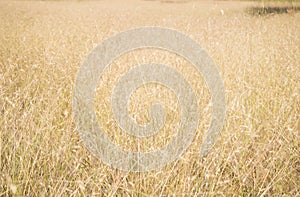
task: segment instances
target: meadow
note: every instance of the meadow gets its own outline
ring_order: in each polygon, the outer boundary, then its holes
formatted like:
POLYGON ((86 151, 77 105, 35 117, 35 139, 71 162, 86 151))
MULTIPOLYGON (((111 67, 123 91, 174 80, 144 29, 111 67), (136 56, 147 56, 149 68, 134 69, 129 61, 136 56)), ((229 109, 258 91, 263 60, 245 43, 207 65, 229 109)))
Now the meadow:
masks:
MULTIPOLYGON (((15 1, 1 0, 0 5, 0 196, 300 196, 300 25, 300 13, 297 9, 276 13, 257 14, 249 12, 249 8, 262 6, 263 2, 203 1, 151 1, 129 0, 125 2, 120 0, 82 1, 15 1), (156 84, 150 84, 137 90, 130 102, 130 112, 138 123, 147 123, 149 119, 149 107, 154 100, 160 101, 165 107, 168 113, 166 125, 157 136, 138 140, 121 131, 111 112, 110 96, 117 79, 131 68, 139 64, 153 62, 164 64, 174 68, 188 80, 197 95, 201 119, 194 142, 180 158, 161 169, 148 172, 129 172, 117 170, 100 162, 85 146, 78 134, 72 119, 72 95, 77 72, 90 51, 104 40, 117 33, 142 26, 158 26, 174 29, 188 35, 204 48, 215 62, 224 82, 226 101, 226 120, 220 136, 210 153, 205 158, 198 156, 205 131, 208 127, 211 119, 210 94, 200 73, 195 72, 195 68, 183 58, 170 52, 156 49, 142 49, 133 51, 118 58, 106 69, 99 81, 95 106, 99 123, 113 142, 124 149, 148 151, 162 146, 170 141, 175 133, 180 119, 176 96, 164 87, 156 84)), ((282 6, 290 5, 290 1, 282 6)))

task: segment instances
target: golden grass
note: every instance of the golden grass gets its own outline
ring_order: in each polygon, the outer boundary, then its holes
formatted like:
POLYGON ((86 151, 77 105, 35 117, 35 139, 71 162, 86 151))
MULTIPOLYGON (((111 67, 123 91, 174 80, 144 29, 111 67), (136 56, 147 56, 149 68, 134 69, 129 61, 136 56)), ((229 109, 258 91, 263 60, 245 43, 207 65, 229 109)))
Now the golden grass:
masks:
MULTIPOLYGON (((0 8, 0 158, 0 196, 66 196, 117 195, 164 196, 168 195, 191 196, 207 195, 282 196, 300 196, 300 143, 300 35, 300 13, 275 15, 263 17, 247 15, 243 10, 250 3, 214 2, 196 2, 173 4, 148 1, 128 1, 125 5, 119 2, 95 1, 80 2, 0 1, 0 8), (140 63, 151 62, 163 63, 174 67, 188 79, 198 96, 201 118, 196 137, 191 146, 179 160, 159 170, 143 173, 124 172, 113 169, 103 164, 89 152, 79 138, 72 121, 72 90, 77 71, 88 53, 100 42, 116 33, 141 26, 161 26, 176 29, 190 36, 206 49, 216 63, 223 78, 226 92, 227 110, 226 122, 219 140, 206 158, 199 158, 199 152, 204 132, 210 121, 209 93, 203 81, 197 79, 200 75, 193 72, 193 67, 176 55, 158 50, 138 50, 125 55, 114 62, 99 81, 96 107, 99 120, 113 142, 126 149, 137 150, 137 141, 119 130, 109 110, 109 95, 117 77, 131 67, 140 63)), ((174 95, 164 88, 152 84, 137 91, 131 102, 131 112, 138 122, 148 122, 147 112, 152 100, 161 99, 168 112, 168 128, 154 137, 141 142, 143 151, 159 147, 167 142, 176 131, 176 125, 179 119, 177 105, 174 95)))

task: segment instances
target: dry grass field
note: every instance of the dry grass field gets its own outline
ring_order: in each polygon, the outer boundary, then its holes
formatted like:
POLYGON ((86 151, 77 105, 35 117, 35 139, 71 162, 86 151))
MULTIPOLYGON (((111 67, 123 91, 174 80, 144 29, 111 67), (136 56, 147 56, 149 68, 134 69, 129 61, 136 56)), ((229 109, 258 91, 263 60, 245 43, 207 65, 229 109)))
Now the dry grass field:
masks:
POLYGON ((261 6, 261 3, 221 1, 144 1, 140 0, 116 1, 8 1, 0 1, 0 196, 266 196, 300 196, 300 35, 300 13, 292 10, 287 13, 259 15, 251 14, 246 10, 252 6, 261 6), (80 139, 72 119, 72 94, 75 78, 80 66, 92 49, 102 41, 117 33, 142 26, 159 26, 175 29, 189 36, 206 49, 218 67, 225 86, 227 111, 225 124, 220 136, 212 151, 204 158, 199 157, 199 151, 203 138, 203 134, 208 127, 211 117, 209 92, 200 73, 195 72, 195 68, 181 57, 166 51, 155 49, 143 49, 134 51, 122 56, 106 69, 99 82, 95 105, 99 121, 110 139, 124 149, 148 151, 159 147, 169 142, 176 130, 180 118, 175 95, 163 86, 151 84, 137 90, 130 102, 130 112, 137 122, 142 123, 149 121, 148 113, 149 107, 154 100, 161 100, 168 113, 166 127, 154 137, 138 140, 124 133, 119 129, 111 111, 110 96, 118 77, 132 67, 142 63, 154 62, 168 65, 178 70, 190 83, 197 95, 201 119, 194 142, 179 159, 160 170, 140 173, 120 171, 103 164, 89 152, 80 139))

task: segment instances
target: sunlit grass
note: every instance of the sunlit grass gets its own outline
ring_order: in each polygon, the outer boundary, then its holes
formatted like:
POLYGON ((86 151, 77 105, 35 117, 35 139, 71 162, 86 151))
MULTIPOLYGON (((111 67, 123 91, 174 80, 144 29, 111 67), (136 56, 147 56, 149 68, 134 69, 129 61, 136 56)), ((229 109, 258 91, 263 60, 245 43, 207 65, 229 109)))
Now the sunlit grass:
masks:
MULTIPOLYGON (((90 1, 70 2, 0 1, 0 8, 0 173, 0 195, 31 196, 55 196, 128 195, 155 196, 178 195, 194 196, 211 195, 279 196, 283 195, 296 196, 300 194, 299 143, 300 117, 300 40, 299 13, 254 17, 244 12, 249 3, 203 2, 182 4, 164 4, 148 1, 129 1, 125 6, 115 2, 90 1), (216 63, 223 78, 226 92, 227 110, 226 122, 219 140, 206 158, 199 158, 199 152, 204 132, 210 121, 209 93, 202 79, 198 80, 199 74, 195 73, 192 66, 176 55, 158 50, 141 50, 124 55, 114 62, 99 81, 96 106, 98 118, 111 140, 123 148, 135 150, 137 141, 122 133, 115 126, 109 107, 109 100, 104 100, 109 94, 116 78, 131 67, 146 62, 164 63, 175 68, 185 76, 195 90, 199 100, 200 115, 201 119, 196 138, 185 154, 177 161, 160 170, 143 173, 121 172, 103 164, 88 151, 80 140, 72 120, 72 91, 77 71, 87 55, 97 44, 116 33, 141 26, 161 26, 176 29, 190 36, 206 49, 216 63)), ((147 107, 158 91, 164 91, 162 101, 169 110, 170 124, 176 125, 178 119, 175 97, 162 87, 150 85, 144 89, 140 89, 132 99, 131 112, 141 123, 147 121, 147 107)), ((146 151, 160 146, 168 141, 176 129, 170 126, 167 135, 160 133, 150 141, 142 141, 142 148, 146 151)))

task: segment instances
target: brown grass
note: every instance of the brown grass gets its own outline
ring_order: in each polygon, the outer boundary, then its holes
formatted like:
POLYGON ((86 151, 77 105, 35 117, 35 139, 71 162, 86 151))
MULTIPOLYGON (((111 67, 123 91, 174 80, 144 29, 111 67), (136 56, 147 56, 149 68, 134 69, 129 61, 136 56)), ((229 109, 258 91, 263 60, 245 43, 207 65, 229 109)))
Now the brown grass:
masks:
MULTIPOLYGON (((104 195, 165 196, 169 195, 188 196, 210 195, 239 196, 295 196, 300 195, 300 151, 300 116, 300 13, 275 15, 263 17, 254 17, 242 11, 251 3, 213 2, 196 2, 164 4, 159 2, 130 0, 125 4, 115 1, 76 1, 50 2, 32 1, 0 1, 0 8, 0 187, 0 196, 79 196, 104 195), (161 26, 176 29, 190 36, 206 49, 217 64, 223 79, 226 91, 227 109, 226 123, 219 140, 206 158, 199 158, 199 152, 204 132, 210 121, 209 93, 203 81, 196 78, 201 74, 194 73, 192 65, 175 55, 161 50, 140 50, 124 55, 114 62, 99 81, 96 107, 99 120, 113 142, 126 149, 136 150, 137 141, 119 131, 110 111, 109 95, 117 77, 139 63, 152 62, 163 63, 174 67, 188 79, 197 94, 201 111, 201 118, 196 137, 192 145, 180 159, 162 169, 145 173, 121 172, 103 164, 88 151, 80 140, 72 121, 72 90, 77 71, 88 53, 100 42, 116 33, 141 26, 161 26)), ((153 99, 161 99, 168 111, 169 123, 166 129, 167 135, 161 132, 156 136, 141 142, 144 151, 159 147, 167 142, 175 132, 178 119, 175 96, 162 87, 150 85, 137 91, 131 102, 131 112, 140 123, 147 122, 147 109, 153 99), (157 95, 161 90, 162 96, 157 95)))

